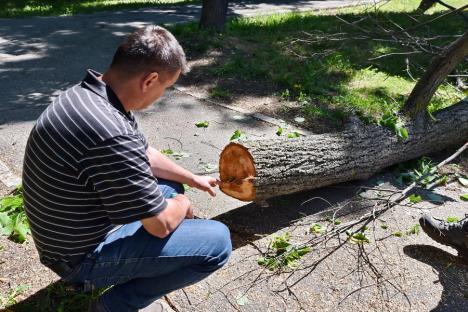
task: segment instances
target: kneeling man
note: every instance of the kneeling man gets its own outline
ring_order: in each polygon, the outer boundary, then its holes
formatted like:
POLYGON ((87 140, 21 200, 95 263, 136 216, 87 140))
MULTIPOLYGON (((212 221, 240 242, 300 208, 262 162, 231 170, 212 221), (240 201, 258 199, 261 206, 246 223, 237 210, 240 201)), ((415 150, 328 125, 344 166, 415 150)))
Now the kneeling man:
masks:
POLYGON ((225 225, 212 220, 194 220, 191 202, 183 193, 182 182, 215 196, 214 189, 219 182, 214 178, 195 175, 175 163, 148 144, 138 127, 132 111, 144 109, 161 97, 166 89, 174 84, 180 75, 188 70, 184 51, 172 34, 162 27, 148 26, 130 34, 118 48, 109 69, 103 74, 89 69, 83 81, 62 93, 40 116, 30 134, 25 153, 23 176, 25 208, 41 262, 71 284, 84 287, 85 292, 95 288, 113 286, 89 307, 91 311, 123 312, 130 311, 156 311, 155 300, 168 293, 199 281, 224 265, 228 259, 232 250, 229 231, 225 225))

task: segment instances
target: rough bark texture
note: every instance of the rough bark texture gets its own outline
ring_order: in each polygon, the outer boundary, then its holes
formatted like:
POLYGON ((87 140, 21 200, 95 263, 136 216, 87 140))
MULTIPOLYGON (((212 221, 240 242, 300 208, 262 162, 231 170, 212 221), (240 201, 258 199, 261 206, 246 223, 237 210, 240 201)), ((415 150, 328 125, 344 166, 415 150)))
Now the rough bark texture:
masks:
MULTIPOLYGON (((405 140, 400 139, 388 129, 374 125, 357 127, 353 130, 335 134, 313 135, 296 139, 286 139, 251 141, 241 143, 248 151, 252 157, 255 168, 255 177, 252 183, 254 196, 243 200, 252 200, 260 202, 267 198, 303 191, 352 180, 366 178, 388 166, 415 158, 453 146, 464 144, 468 139, 468 103, 463 101, 435 114, 436 121, 420 118, 409 122, 405 125, 409 132, 409 138, 405 140)), ((221 186, 222 190, 229 195, 242 199, 229 193, 230 184, 239 185, 238 181, 225 181, 221 186)), ((223 169, 220 162, 220 174, 223 169)))
POLYGON ((430 8, 435 5, 438 1, 436 0, 422 0, 419 5, 417 9, 415 10, 421 13, 423 13, 427 11, 430 8))
POLYGON ((442 83, 449 73, 453 71, 457 65, 463 61, 468 55, 468 29, 461 37, 449 46, 439 55, 433 59, 429 67, 424 74, 419 80, 414 88, 405 104, 403 111, 410 115, 415 115, 422 111, 425 111, 430 101, 438 87, 442 83))
POLYGON ((213 28, 219 31, 223 30, 225 25, 227 16, 228 0, 203 0, 202 10, 200 22, 199 24, 200 28, 213 28))

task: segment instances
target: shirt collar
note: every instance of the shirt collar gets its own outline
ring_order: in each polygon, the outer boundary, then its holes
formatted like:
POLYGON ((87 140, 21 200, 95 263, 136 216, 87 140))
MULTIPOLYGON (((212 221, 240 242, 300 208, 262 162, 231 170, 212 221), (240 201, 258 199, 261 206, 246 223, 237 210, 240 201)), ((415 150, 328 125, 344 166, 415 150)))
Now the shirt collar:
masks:
POLYGON ((81 83, 81 86, 88 89, 104 99, 111 104, 117 109, 130 119, 132 119, 132 115, 130 112, 126 112, 121 102, 113 90, 100 79, 98 77, 102 76, 102 74, 98 72, 91 69, 88 69, 85 77, 81 83))

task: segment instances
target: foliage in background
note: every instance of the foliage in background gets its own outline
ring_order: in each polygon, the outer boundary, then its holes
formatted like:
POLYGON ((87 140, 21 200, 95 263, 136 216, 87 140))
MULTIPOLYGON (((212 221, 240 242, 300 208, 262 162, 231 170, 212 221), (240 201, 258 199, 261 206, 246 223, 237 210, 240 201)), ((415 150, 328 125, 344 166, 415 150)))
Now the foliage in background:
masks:
MULTIPOLYGON (((411 48, 383 37, 379 40, 358 40, 365 33, 343 22, 356 23, 363 29, 377 31, 377 24, 391 32, 426 22, 442 14, 440 5, 423 15, 412 13, 421 0, 395 0, 381 6, 378 12, 372 7, 356 7, 331 12, 278 14, 269 16, 235 19, 229 22, 225 33, 216 33, 208 31, 200 31, 195 23, 175 25, 171 29, 186 49, 190 58, 194 59, 208 55, 214 55, 212 64, 193 68, 193 74, 204 72, 210 83, 218 80, 218 87, 225 91, 230 87, 221 83, 235 80, 246 87, 259 83, 273 86, 282 99, 297 102, 300 115, 305 117, 308 124, 313 124, 314 120, 328 120, 339 125, 351 114, 356 114, 366 120, 377 122, 386 112, 399 110, 418 79, 427 67, 432 56, 424 52, 411 53, 411 48), (313 42, 307 41, 311 34, 333 39, 336 34, 345 33, 344 39, 313 42)), ((410 34, 425 37, 433 37, 431 44, 445 47, 466 29, 465 20, 454 14, 435 21, 424 27, 415 28, 410 34)), ((464 97, 464 93, 458 90, 450 83, 444 83, 439 89, 429 107, 430 112, 449 106, 464 97)), ((466 3, 462 0, 453 0, 448 3, 458 8, 466 3)), ((407 135, 402 127, 396 127, 395 132, 403 138, 407 135)), ((468 69, 466 62, 459 67, 462 72, 468 69)), ((238 95, 240 89, 229 93, 238 95)))
POLYGON ((132 9, 159 5, 198 3, 201 1, 197 0, 83 0, 2 0, 0 3, 0 17, 8 18, 15 17, 37 16, 58 15, 72 15, 82 13, 92 13, 105 10, 132 9))
POLYGON ((22 188, 20 185, 11 195, 4 197, 0 200, 0 234, 10 237, 13 240, 22 244, 25 240, 27 235, 30 234, 30 230, 29 226, 24 209, 23 196, 22 192, 22 188))

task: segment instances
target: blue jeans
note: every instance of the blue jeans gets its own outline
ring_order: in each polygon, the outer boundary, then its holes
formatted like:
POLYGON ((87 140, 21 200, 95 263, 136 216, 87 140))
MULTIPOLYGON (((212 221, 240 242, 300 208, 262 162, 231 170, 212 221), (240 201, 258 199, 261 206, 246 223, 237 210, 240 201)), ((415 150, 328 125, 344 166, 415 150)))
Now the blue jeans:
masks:
MULTIPOLYGON (((150 304, 155 300, 170 292, 200 281, 221 267, 227 262, 232 249, 229 230, 224 224, 213 220, 191 219, 185 219, 176 230, 164 239, 157 238, 146 232, 140 221, 124 225, 112 232, 99 244, 95 250, 87 255, 84 260, 65 280, 73 284, 84 284, 84 291, 114 285, 99 298, 104 309, 110 312, 119 312, 136 311, 150 304)), ((176 193, 184 192, 182 185, 160 179, 159 184, 164 196, 170 198, 176 193)))

